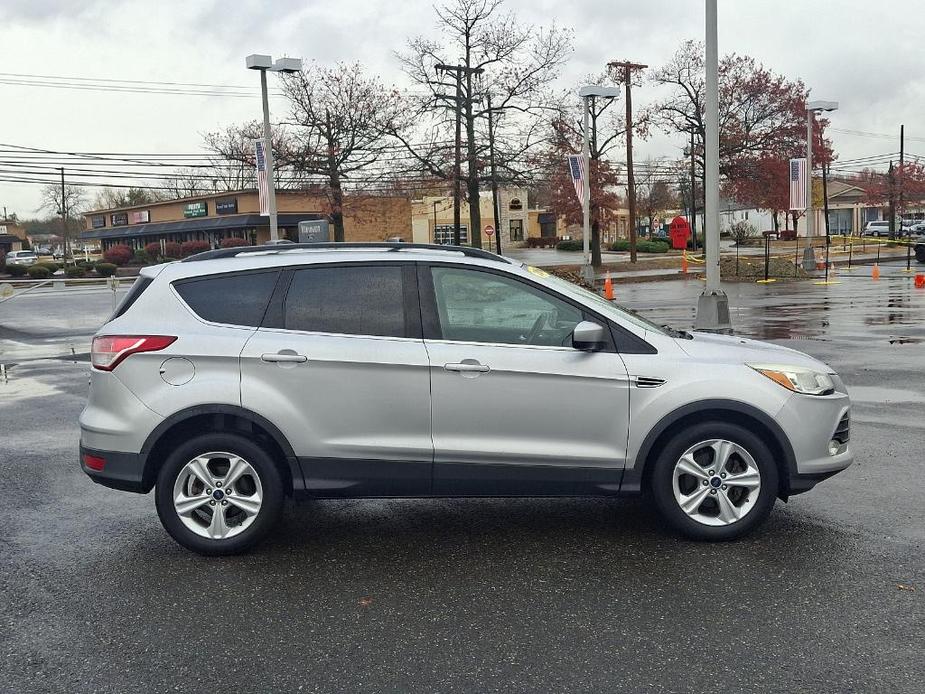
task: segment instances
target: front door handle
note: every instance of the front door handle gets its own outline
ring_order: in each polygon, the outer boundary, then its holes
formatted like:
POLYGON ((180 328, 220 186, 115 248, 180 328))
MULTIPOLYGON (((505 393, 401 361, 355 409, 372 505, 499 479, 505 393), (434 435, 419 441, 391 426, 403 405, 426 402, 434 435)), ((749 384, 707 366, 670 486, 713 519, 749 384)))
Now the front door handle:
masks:
POLYGON ((278 353, 266 353, 261 355, 261 360, 265 362, 276 363, 304 363, 308 360, 306 356, 294 353, 295 352, 280 352, 278 353))
POLYGON ((469 360, 459 363, 446 363, 443 368, 448 371, 465 372, 486 372, 490 371, 490 367, 473 360, 469 360))

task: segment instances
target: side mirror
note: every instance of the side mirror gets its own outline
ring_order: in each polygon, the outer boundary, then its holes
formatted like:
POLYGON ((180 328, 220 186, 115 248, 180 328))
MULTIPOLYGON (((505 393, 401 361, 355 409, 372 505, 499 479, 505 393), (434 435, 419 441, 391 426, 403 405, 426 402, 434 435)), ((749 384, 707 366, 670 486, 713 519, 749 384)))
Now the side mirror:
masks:
POLYGON ((577 349, 587 351, 595 351, 603 348, 607 344, 605 329, 604 327, 596 323, 589 321, 582 321, 575 326, 572 335, 572 346, 577 349))

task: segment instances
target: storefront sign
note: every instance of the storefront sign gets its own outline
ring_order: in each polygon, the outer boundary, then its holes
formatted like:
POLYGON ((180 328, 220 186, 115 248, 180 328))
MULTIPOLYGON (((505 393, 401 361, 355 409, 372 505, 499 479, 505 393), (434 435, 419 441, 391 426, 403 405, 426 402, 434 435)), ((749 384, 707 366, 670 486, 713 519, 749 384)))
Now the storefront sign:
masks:
POLYGON ((207 215, 207 203, 203 201, 186 204, 183 213, 185 218, 202 217, 207 215))
POLYGON ((298 222, 299 243, 309 243, 326 242, 330 241, 329 224, 327 220, 322 219, 318 220, 306 220, 298 222))
POLYGON ((150 213, 147 209, 142 211, 133 211, 130 216, 132 224, 141 224, 150 222, 150 213))
POLYGON ((217 199, 215 202, 215 208, 216 214, 222 215, 225 214, 234 214, 238 213, 237 198, 231 198, 217 199))
POLYGON ((94 229, 102 228, 106 226, 106 222, 105 215, 95 215, 91 217, 91 227, 94 229))
POLYGON ((111 215, 111 225, 115 227, 116 226, 121 226, 128 225, 128 213, 116 213, 111 215))

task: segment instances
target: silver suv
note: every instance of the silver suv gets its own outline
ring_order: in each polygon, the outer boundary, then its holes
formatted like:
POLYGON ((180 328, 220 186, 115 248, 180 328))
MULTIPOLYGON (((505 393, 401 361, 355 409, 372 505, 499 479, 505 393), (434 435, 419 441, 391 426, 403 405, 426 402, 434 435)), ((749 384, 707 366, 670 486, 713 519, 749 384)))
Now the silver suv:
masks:
POLYGON ((562 279, 478 249, 404 244, 323 244, 220 250, 145 269, 114 314, 93 340, 90 398, 80 417, 82 467, 93 480, 113 488, 144 493, 154 488, 157 511, 166 530, 183 546, 206 555, 241 552, 267 533, 279 517, 284 498, 479 496, 615 496, 649 491, 666 522, 689 537, 716 541, 740 536, 765 520, 777 499, 800 493, 849 465, 849 399, 843 384, 827 365, 795 350, 736 337, 680 332, 658 326, 562 279))

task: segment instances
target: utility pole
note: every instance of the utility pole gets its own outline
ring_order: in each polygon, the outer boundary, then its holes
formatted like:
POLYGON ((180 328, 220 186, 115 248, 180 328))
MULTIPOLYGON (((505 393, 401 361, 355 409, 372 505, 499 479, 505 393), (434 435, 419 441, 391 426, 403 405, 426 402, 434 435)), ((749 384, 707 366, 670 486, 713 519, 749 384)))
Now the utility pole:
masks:
POLYGON ((899 170, 899 203, 898 208, 900 220, 900 238, 903 234, 902 223, 904 212, 904 125, 901 123, 900 130, 899 170))
POLYGON ((455 72, 456 84, 454 105, 456 110, 455 119, 455 151, 453 196, 454 194, 454 244, 458 246, 461 245, 461 228, 460 224, 461 208, 460 184, 461 172, 461 91, 460 72, 455 72))
POLYGON ((496 253, 502 255, 501 242, 501 229, 498 186, 496 171, 493 122, 493 114, 491 102, 491 96, 489 92, 487 99, 490 170, 493 211, 495 231, 496 253))
POLYGON ((630 262, 634 264, 637 260, 636 202, 633 160, 632 135, 633 130, 632 113, 631 81, 633 71, 645 69, 649 66, 626 61, 612 61, 608 65, 613 68, 622 68, 625 86, 626 104, 626 118, 627 174, 627 190, 630 224, 630 262))
POLYGON ((895 236, 895 176, 894 172, 893 161, 891 160, 889 165, 888 174, 888 186, 889 222, 889 233, 891 239, 895 236))
POLYGON ((704 196, 705 200, 704 238, 706 286, 699 298, 695 326, 699 329, 717 332, 731 332, 728 298, 720 287, 719 228, 719 130, 717 1, 706 0, 705 5, 705 172, 704 196))
MULTIPOLYGON (((461 245, 460 205, 461 195, 460 187, 461 175, 462 119, 463 96, 462 91, 462 76, 466 75, 467 95, 467 135, 469 146, 469 183, 470 227, 479 226, 471 222, 478 219, 478 180, 475 163, 475 153, 472 144, 474 137, 474 125, 471 111, 472 97, 472 74, 480 74, 484 70, 463 65, 436 64, 435 69, 442 72, 453 72, 455 77, 455 106, 456 110, 455 133, 454 194, 454 244, 461 245)), ((469 229, 469 244, 477 247, 481 247, 481 229, 469 229)))
POLYGON ((455 135, 453 177, 453 222, 454 226, 453 239, 454 245, 461 246, 461 213, 460 190, 461 168, 461 73, 464 66, 458 65, 438 64, 434 67, 440 72, 453 72, 455 79, 455 94, 453 98, 455 113, 455 135))
POLYGON ((61 206, 60 213, 62 217, 62 233, 64 241, 64 253, 63 264, 66 265, 69 252, 69 243, 67 222, 68 214, 65 183, 64 174, 64 168, 60 167, 61 183, 61 206))

